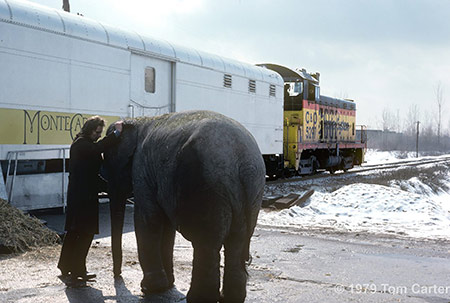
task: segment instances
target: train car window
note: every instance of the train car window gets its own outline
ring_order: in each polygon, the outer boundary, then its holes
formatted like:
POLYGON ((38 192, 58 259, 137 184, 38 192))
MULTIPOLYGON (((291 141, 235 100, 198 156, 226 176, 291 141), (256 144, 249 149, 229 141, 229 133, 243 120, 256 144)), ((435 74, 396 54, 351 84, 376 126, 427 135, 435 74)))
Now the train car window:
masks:
POLYGON ((152 67, 146 67, 145 70, 145 91, 148 93, 155 93, 155 69, 152 67))

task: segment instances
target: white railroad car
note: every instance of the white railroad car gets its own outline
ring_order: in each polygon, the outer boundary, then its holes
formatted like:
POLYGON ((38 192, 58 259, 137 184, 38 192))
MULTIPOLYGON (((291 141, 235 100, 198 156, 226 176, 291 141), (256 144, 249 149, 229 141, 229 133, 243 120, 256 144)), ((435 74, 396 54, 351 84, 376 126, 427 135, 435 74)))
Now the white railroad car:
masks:
POLYGON ((92 115, 101 115, 111 122, 121 118, 159 115, 169 112, 196 109, 205 109, 219 112, 239 121, 254 135, 266 160, 283 152, 283 79, 274 71, 143 36, 136 33, 121 30, 84 17, 22 1, 0 0, 0 147, 0 158, 3 175, 0 182, 0 196, 10 199, 11 203, 24 210, 63 206, 68 174, 65 170, 68 147, 85 120, 92 115))

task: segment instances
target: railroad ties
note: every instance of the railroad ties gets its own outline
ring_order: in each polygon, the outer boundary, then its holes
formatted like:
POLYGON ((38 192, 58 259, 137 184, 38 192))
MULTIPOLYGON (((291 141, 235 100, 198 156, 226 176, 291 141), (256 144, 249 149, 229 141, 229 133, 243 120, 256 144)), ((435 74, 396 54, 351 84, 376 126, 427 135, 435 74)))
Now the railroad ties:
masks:
POLYGON ((262 207, 265 208, 277 209, 277 210, 289 208, 294 206, 298 206, 302 207, 306 206, 307 199, 311 197, 315 190, 312 189, 300 195, 300 194, 291 193, 287 196, 265 197, 263 199, 262 207))

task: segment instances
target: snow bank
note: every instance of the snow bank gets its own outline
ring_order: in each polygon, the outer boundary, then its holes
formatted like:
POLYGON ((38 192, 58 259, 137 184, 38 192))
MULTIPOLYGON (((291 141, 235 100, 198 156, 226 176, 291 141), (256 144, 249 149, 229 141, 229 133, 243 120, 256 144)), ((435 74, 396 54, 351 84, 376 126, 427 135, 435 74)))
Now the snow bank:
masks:
MULTIPOLYGON (((258 223, 266 225, 308 227, 321 227, 352 231, 365 231, 379 233, 393 233, 423 238, 441 238, 450 239, 450 195, 443 193, 438 196, 432 196, 422 195, 397 188, 378 185, 357 183, 343 187, 331 193, 324 193, 316 192, 311 198, 309 205, 302 208, 296 206, 279 212, 271 211, 261 211, 258 223)), ((418 182, 415 180, 411 180, 411 185, 418 182)))

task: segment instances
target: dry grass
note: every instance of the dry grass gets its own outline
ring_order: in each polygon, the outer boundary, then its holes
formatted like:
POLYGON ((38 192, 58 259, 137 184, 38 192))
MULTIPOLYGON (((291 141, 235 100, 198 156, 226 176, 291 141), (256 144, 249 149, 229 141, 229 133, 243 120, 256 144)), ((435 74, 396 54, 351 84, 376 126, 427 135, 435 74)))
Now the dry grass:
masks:
POLYGON ((0 199, 0 245, 6 246, 7 248, 13 252, 24 252, 31 249, 33 247, 39 247, 57 244, 60 240, 57 234, 46 227, 37 219, 23 213, 23 212, 7 203, 5 200, 0 199))
POLYGON ((408 180, 414 177, 418 178, 422 182, 432 188, 434 192, 438 192, 441 190, 449 191, 447 178, 450 167, 449 163, 437 165, 430 167, 423 168, 411 167, 407 167, 391 171, 383 171, 377 175, 372 175, 368 177, 364 178, 364 183, 376 184, 389 186, 391 181, 398 180, 408 180))

